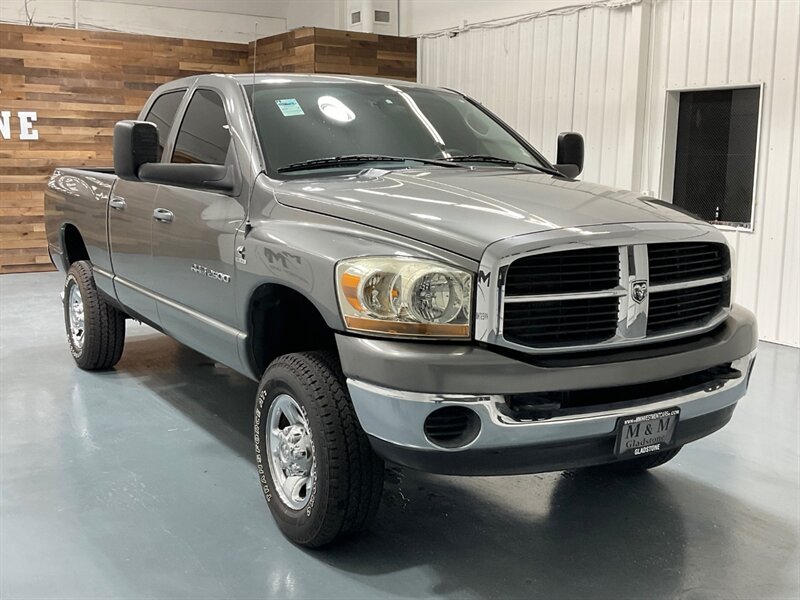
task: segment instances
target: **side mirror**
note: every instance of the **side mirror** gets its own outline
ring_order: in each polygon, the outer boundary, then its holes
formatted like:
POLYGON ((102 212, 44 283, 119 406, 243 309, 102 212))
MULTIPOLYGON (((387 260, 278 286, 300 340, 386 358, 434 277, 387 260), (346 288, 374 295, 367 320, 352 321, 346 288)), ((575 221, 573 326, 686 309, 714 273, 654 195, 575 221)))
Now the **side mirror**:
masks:
POLYGON ((568 177, 573 178, 577 177, 582 172, 584 163, 584 141, 582 135, 574 132, 561 132, 558 137, 556 168, 562 173, 568 177))
POLYGON ((159 147, 158 132, 156 125, 152 123, 143 121, 125 120, 117 123, 114 128, 113 145, 114 171, 120 179, 131 181, 139 181, 139 170, 143 164, 158 162, 158 151, 159 147))

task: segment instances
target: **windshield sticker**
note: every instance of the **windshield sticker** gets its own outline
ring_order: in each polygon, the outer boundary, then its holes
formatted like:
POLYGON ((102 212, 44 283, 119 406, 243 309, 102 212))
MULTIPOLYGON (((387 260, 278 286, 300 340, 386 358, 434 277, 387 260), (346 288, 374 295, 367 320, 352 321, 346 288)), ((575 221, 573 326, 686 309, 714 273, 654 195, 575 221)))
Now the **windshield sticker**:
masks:
POLYGON ((287 117, 289 116, 304 115, 304 112, 296 99, 292 98, 287 99, 279 99, 275 101, 283 116, 287 117))

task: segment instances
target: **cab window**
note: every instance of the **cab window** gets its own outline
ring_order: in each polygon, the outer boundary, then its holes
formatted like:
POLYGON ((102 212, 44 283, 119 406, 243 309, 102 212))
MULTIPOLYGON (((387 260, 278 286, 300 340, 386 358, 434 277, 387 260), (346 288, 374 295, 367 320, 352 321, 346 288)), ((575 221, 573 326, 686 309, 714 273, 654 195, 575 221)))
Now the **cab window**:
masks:
POLYGON ((171 161, 173 163, 192 163, 222 165, 226 164, 226 159, 231 141, 231 137, 222 99, 215 91, 199 89, 195 92, 188 106, 179 130, 171 161))
POLYGON ((174 122, 176 113, 185 93, 185 90, 166 93, 158 97, 152 105, 145 118, 146 121, 154 123, 157 127, 159 143, 158 154, 158 159, 160 162, 165 145, 174 122))

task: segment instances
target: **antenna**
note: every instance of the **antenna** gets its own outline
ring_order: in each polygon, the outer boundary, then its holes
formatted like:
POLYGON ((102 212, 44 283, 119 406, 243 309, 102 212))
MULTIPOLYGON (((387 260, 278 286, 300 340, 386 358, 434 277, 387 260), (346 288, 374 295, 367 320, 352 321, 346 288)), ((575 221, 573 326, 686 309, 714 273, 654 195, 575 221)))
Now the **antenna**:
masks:
POLYGON ((255 125, 255 113, 254 96, 256 81, 257 64, 258 22, 254 20, 253 51, 253 62, 252 81, 250 93, 250 107, 252 126, 251 136, 250 161, 252 173, 251 191, 248 197, 247 210, 245 225, 245 236, 249 233, 251 226, 250 213, 253 191, 255 188, 255 182, 258 175, 256 165, 256 141, 257 133, 255 125))
POLYGON ((254 23, 254 37, 253 46, 254 44, 253 53, 253 87, 255 84, 256 73, 257 55, 257 47, 258 37, 257 33, 258 23, 256 20, 254 23))

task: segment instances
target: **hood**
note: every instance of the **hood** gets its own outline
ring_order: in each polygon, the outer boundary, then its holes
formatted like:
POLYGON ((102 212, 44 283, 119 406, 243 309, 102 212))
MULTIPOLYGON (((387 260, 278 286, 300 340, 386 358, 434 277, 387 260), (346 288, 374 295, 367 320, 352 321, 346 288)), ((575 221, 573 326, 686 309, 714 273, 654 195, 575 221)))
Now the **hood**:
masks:
POLYGON ((281 204, 328 215, 389 231, 478 260, 487 246, 495 241, 513 236, 557 229, 622 223, 671 222, 698 223, 698 219, 657 200, 641 197, 634 193, 590 183, 561 179, 550 175, 500 169, 448 169, 389 171, 372 169, 349 177, 282 182, 275 190, 276 198, 281 204))

